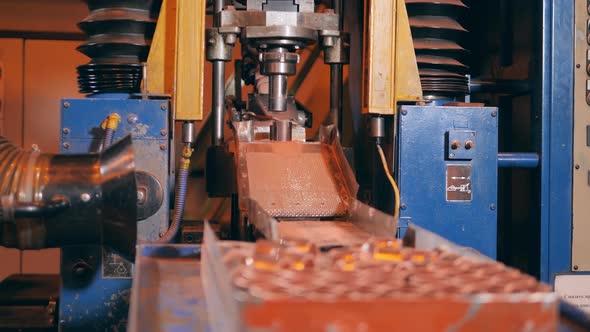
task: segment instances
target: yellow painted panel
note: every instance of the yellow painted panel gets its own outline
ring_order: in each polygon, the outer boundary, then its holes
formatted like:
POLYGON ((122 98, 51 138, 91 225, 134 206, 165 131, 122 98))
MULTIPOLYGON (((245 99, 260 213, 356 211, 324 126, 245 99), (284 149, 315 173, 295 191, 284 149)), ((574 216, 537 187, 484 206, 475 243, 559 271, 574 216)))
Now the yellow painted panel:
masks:
POLYGON ((176 120, 201 120, 203 113, 204 67, 205 67, 205 33, 206 1, 182 0, 178 0, 176 33, 177 37, 175 95, 174 99, 175 115, 176 120))
POLYGON ((202 120, 205 58, 205 16, 206 12, 205 1, 183 0, 165 0, 162 5, 147 64, 148 75, 147 88, 150 93, 165 94, 172 94, 175 116, 175 120, 202 120))
POLYGON ((365 26, 363 78, 364 85, 363 96, 363 113, 390 115, 395 114, 397 102, 403 100, 419 100, 422 94, 417 66, 406 8, 404 0, 365 0, 365 26))

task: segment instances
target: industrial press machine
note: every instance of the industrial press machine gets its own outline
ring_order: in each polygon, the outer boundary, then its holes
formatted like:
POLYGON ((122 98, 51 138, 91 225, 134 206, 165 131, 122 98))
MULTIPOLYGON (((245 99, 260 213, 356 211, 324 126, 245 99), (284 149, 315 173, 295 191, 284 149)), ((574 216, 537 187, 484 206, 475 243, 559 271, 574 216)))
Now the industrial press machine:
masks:
MULTIPOLYGON (((1 245, 23 249, 62 248, 60 296, 55 324, 63 331, 207 329, 207 315, 214 330, 233 331, 212 307, 236 316, 225 285, 226 267, 217 264, 231 245, 217 242, 217 238, 249 242, 258 240, 279 243, 302 240, 322 250, 369 245, 374 238, 400 238, 420 254, 439 245, 464 253, 463 246, 477 251, 477 265, 496 259, 517 267, 547 283, 565 298, 579 298, 588 287, 586 198, 590 165, 585 164, 590 131, 586 125, 589 89, 588 23, 590 2, 544 0, 532 5, 520 24, 540 28, 530 46, 528 58, 515 60, 514 35, 520 36, 510 18, 495 20, 490 33, 471 17, 490 11, 509 15, 521 7, 504 0, 496 6, 487 1, 439 0, 376 0, 354 1, 274 0, 200 1, 182 0, 146 1, 86 0, 90 13, 79 25, 89 39, 77 49, 91 59, 78 67, 79 88, 88 98, 61 100, 61 154, 51 155, 36 151, 24 151, 0 139, 0 200, 1 245), (207 204, 186 194, 196 164, 204 166, 206 198, 226 201, 228 220, 185 220, 184 207, 207 204), (307 108, 296 93, 321 53, 329 71, 329 107, 325 110, 307 108), (529 97, 531 145, 519 153, 506 137, 516 116, 508 115, 521 96, 529 97), (527 79, 508 79, 500 75, 485 76, 486 71, 510 68, 516 61, 528 61, 527 79), (530 228, 525 235, 511 221, 513 210, 526 209, 530 228), (512 197, 520 173, 530 180, 527 201, 512 197), (472 42, 485 35, 498 49, 472 42), (514 246, 520 236, 527 238, 522 247, 514 246), (205 259, 201 286, 200 255, 205 259)), ((544 293, 535 297, 513 297, 508 302, 542 316, 536 300, 559 313, 582 326, 589 320, 569 304, 559 305, 555 294, 544 293)), ((550 330, 559 327, 556 319, 548 324, 550 330)))

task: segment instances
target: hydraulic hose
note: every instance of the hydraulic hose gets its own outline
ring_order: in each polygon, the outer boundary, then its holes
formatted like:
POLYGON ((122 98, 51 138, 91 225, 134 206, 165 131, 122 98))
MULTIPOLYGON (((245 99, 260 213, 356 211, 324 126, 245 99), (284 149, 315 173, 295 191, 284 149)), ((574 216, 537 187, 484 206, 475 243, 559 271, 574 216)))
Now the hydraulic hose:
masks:
POLYGON ((190 171, 190 160, 193 150, 190 143, 186 143, 182 153, 177 177, 175 193, 175 204, 173 217, 169 228, 166 233, 162 236, 158 242, 165 243, 170 243, 175 239, 180 227, 185 206, 186 200, 187 184, 190 171))

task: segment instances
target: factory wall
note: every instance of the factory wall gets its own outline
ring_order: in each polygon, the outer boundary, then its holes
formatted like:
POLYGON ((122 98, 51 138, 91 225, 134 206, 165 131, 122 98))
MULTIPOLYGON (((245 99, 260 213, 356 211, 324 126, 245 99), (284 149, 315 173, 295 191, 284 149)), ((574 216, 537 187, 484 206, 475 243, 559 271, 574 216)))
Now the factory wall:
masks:
MULTIPOLYGON (((62 96, 77 97, 76 77, 75 66, 86 61, 84 56, 74 50, 80 42, 66 39, 83 39, 75 24, 86 15, 87 10, 84 2, 76 0, 1 0, 0 5, 0 134, 8 137, 27 149, 33 144, 37 144, 44 152, 57 152, 59 147, 59 101, 62 96)), ((59 249, 21 252, 0 247, 0 280, 13 273, 58 273, 60 256, 59 249)))

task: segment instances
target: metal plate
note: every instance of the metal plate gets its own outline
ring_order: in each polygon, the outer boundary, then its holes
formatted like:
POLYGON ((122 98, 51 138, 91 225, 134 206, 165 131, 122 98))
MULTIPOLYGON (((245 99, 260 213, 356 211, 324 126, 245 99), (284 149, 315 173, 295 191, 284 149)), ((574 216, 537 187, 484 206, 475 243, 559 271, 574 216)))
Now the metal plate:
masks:
POLYGON ((328 247, 348 245, 360 245, 367 241, 371 236, 369 233, 365 232, 350 222, 340 221, 287 221, 278 223, 278 231, 280 239, 293 239, 310 241, 319 247, 328 247))
MULTIPOLYGON (((127 134, 131 134, 135 152, 136 170, 144 171, 154 176, 161 183, 164 194, 169 191, 169 154, 171 148, 169 142, 169 104, 167 100, 132 100, 120 95, 112 95, 108 98, 62 99, 61 119, 62 123, 61 153, 84 153, 97 150, 102 138, 102 131, 98 126, 110 113, 117 112, 123 119, 113 139, 117 140, 127 134)), ((130 274, 132 269, 130 262, 123 262, 109 254, 103 255, 103 248, 99 246, 79 246, 62 249, 61 271, 62 283, 60 305, 60 331, 123 330, 127 324, 128 310, 131 282, 130 274), (81 276, 74 273, 72 268, 80 261, 86 262, 91 268, 90 276, 81 276)), ((138 223, 138 240, 154 240, 159 238, 159 233, 167 228, 169 217, 168 195, 163 195, 165 201, 154 215, 138 223)))
POLYGON ((590 314, 590 275, 557 275, 555 278, 555 292, 568 302, 590 314))
POLYGON ((497 160, 498 144, 497 109, 481 107, 438 107, 402 106, 399 127, 399 162, 398 169, 402 208, 400 216, 436 233, 460 245, 472 247, 490 257, 495 258, 497 250, 497 160), (477 132, 477 147, 469 160, 447 160, 447 133, 452 131, 477 132), (460 177, 467 177, 469 167, 471 171, 471 194, 461 193, 461 187, 468 183, 460 177), (449 195, 448 188, 452 185, 460 188, 449 195), (448 175, 459 178, 446 180, 448 175), (447 173, 448 166, 452 170, 447 173))
POLYGON ((130 309, 128 331, 134 332, 169 331, 210 331, 207 327, 207 315, 201 279, 200 256, 200 247, 195 245, 140 245, 138 249, 136 261, 137 271, 134 281, 130 309))
POLYGON ((119 255, 108 248, 102 247, 102 257, 103 261, 102 266, 102 277, 112 279, 131 279, 133 275, 133 263, 125 259, 119 255))
POLYGON ((588 175, 590 168, 590 150, 588 146, 588 134, 586 125, 590 123, 590 106, 586 103, 587 97, 587 85, 590 77, 586 71, 587 53, 590 48, 587 41, 588 23, 589 17, 585 0, 576 0, 575 49, 575 64, 581 64, 581 68, 574 69, 575 76, 573 94, 574 98, 573 141, 573 161, 574 165, 573 178, 572 214, 573 218, 571 258, 570 271, 590 271, 590 242, 588 238, 590 231, 590 204, 587 203, 590 196, 590 187, 588 175))
POLYGON ((450 202, 467 202, 472 200, 472 167, 469 165, 447 165, 446 180, 447 185, 446 194, 446 200, 450 202))
POLYGON ((239 181, 248 181, 248 190, 246 197, 256 200, 267 213, 274 217, 311 218, 345 216, 347 209, 347 203, 349 198, 347 189, 343 187, 343 173, 333 170, 332 164, 335 157, 326 144, 312 143, 286 142, 275 142, 271 143, 244 143, 241 148, 240 159, 245 162, 240 164, 239 174, 246 172, 248 177, 239 181))

